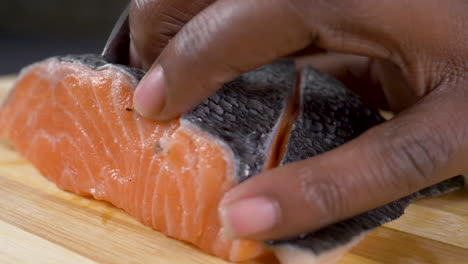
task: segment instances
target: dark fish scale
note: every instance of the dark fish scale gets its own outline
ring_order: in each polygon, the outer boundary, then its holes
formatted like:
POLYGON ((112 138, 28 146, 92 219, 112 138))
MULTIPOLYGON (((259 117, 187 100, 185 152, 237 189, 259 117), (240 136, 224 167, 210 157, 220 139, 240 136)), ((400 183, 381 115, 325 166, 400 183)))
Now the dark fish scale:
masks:
POLYGON ((262 109, 264 108, 262 103, 259 101, 255 99, 250 99, 248 102, 249 107, 250 107, 254 109, 262 109))
MULTIPOLYGON (((246 112, 247 110, 247 109, 244 103, 242 103, 236 106, 240 108, 238 109, 242 112, 246 112)), ((242 117, 245 117, 245 115, 242 115, 242 117)))
MULTIPOLYGON (((224 111, 222 107, 214 100, 212 100, 211 97, 208 103, 208 107, 211 111, 212 109, 216 114, 221 115, 225 112, 224 111)), ((218 99, 219 102, 219 95, 216 95, 216 96, 218 99)))
POLYGON ((226 113, 225 116, 228 122, 235 122, 237 119, 235 115, 234 117, 234 115, 230 113, 226 113))
POLYGON ((332 132, 332 133, 327 134, 326 138, 331 140, 335 140, 336 138, 336 133, 332 132))
POLYGON ((319 121, 320 119, 320 117, 315 113, 311 113, 310 115, 311 119, 315 121, 319 121))
POLYGON ((213 117, 218 121, 223 122, 224 121, 223 117, 215 113, 213 113, 212 116, 213 117))
POLYGON ((336 130, 336 122, 333 121, 331 124, 327 124, 325 127, 328 133, 334 133, 336 130))
POLYGON ((322 131, 324 126, 323 125, 323 124, 318 122, 314 122, 304 121, 305 125, 306 123, 306 128, 308 125, 311 129, 311 131, 315 131, 319 132, 317 131, 322 131))
POLYGON ((221 115, 225 114, 224 113, 224 111, 222 107, 218 105, 217 104, 214 108, 214 112, 215 110, 216 114, 221 115))
POLYGON ((242 106, 246 105, 248 102, 248 98, 243 96, 239 97, 238 98, 240 103, 242 103, 242 106))
POLYGON ((255 108, 251 109, 253 108, 249 109, 249 112, 252 114, 256 115, 260 115, 261 113, 257 110, 255 108))
POLYGON ((232 104, 227 101, 223 99, 222 98, 219 102, 220 106, 221 107, 226 111, 229 113, 233 111, 232 108, 232 104))
POLYGON ((219 104, 221 99, 221 97, 217 94, 213 94, 215 95, 212 95, 210 99, 216 103, 217 104, 219 104))

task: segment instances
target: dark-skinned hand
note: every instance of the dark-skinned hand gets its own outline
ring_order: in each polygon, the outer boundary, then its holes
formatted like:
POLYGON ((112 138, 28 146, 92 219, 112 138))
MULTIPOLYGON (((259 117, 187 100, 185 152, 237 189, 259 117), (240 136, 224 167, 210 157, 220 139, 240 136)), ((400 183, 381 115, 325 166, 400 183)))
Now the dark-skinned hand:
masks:
POLYGON ((169 119, 189 110, 220 88, 222 84, 235 78, 240 74, 288 55, 310 52, 310 56, 299 60, 299 65, 310 64, 319 69, 334 75, 370 103, 378 107, 391 109, 397 113, 395 118, 371 129, 347 144, 321 155, 265 172, 242 183, 227 194, 220 205, 220 213, 224 227, 234 236, 258 239, 271 239, 285 237, 316 229, 369 210, 451 177, 468 171, 468 0, 384 0, 380 1, 320 0, 133 0, 130 17, 132 44, 130 53, 132 64, 149 70, 135 92, 135 108, 144 116, 160 120, 169 119))

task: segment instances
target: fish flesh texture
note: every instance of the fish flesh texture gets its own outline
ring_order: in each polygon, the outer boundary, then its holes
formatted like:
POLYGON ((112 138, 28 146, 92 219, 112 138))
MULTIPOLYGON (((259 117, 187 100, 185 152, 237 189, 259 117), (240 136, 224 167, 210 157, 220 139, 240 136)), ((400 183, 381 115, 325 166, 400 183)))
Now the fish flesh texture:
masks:
POLYGON ((226 84, 216 93, 190 112, 174 120, 162 122, 144 119, 133 110, 133 92, 144 73, 140 70, 108 63, 96 55, 72 55, 47 59, 25 68, 0 110, 0 137, 9 139, 20 153, 30 161, 46 177, 64 190, 112 203, 143 223, 169 236, 192 244, 210 254, 232 261, 243 261, 276 256, 281 263, 335 263, 369 231, 402 215, 405 208, 416 199, 438 195, 460 188, 464 183, 463 177, 455 177, 373 210, 315 231, 292 238, 264 242, 242 239, 231 240, 224 237, 218 217, 217 206, 224 194, 236 185, 263 171, 326 152, 354 138, 369 128, 384 121, 377 111, 368 107, 336 80, 311 68, 306 68, 298 73, 292 60, 284 59, 249 72, 226 84))

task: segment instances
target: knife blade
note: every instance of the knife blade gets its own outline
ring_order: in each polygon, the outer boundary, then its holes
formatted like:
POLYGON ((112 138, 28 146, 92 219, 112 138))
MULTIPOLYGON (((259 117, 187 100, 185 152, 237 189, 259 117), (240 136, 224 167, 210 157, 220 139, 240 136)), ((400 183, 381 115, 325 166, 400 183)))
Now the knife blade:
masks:
POLYGON ((130 61, 129 55, 130 41, 129 15, 129 4, 124 10, 115 24, 110 34, 102 52, 101 55, 107 62, 117 64, 128 65, 130 61))

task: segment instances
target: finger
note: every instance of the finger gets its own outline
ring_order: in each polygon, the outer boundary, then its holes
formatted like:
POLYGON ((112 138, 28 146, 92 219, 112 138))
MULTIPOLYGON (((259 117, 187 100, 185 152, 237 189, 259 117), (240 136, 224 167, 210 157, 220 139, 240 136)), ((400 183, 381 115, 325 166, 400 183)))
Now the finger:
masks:
POLYGON ((221 203, 220 214, 224 227, 235 237, 245 237, 259 239, 274 239, 287 237, 314 230, 372 209, 453 176, 467 171, 468 141, 465 136, 468 126, 466 120, 468 109, 466 102, 468 95, 463 91, 455 95, 441 90, 430 95, 428 99, 403 113, 396 118, 372 129, 345 145, 319 156, 265 172, 248 180, 228 193, 221 203))
MULTIPOLYGON (((347 54, 322 52, 324 53, 315 54, 311 56, 307 56, 296 59, 297 67, 300 69, 306 66, 310 66, 333 76, 339 80, 348 88, 360 96, 361 99, 373 107, 385 110, 390 110, 386 97, 382 89, 382 83, 380 79, 379 70, 376 66, 375 60, 367 57, 347 54)), ((385 85, 390 86, 390 84, 385 85)))
POLYGON ((130 17, 131 38, 134 51, 131 55, 132 60, 135 66, 141 65, 144 69, 148 69, 175 34, 194 16, 215 0, 131 0, 130 17))
POLYGON ((375 60, 374 71, 381 84, 381 88, 386 98, 391 110, 397 113, 402 111, 409 107, 418 101, 425 94, 416 95, 414 91, 410 86, 408 82, 404 76, 400 68, 391 62, 383 60, 375 60))

